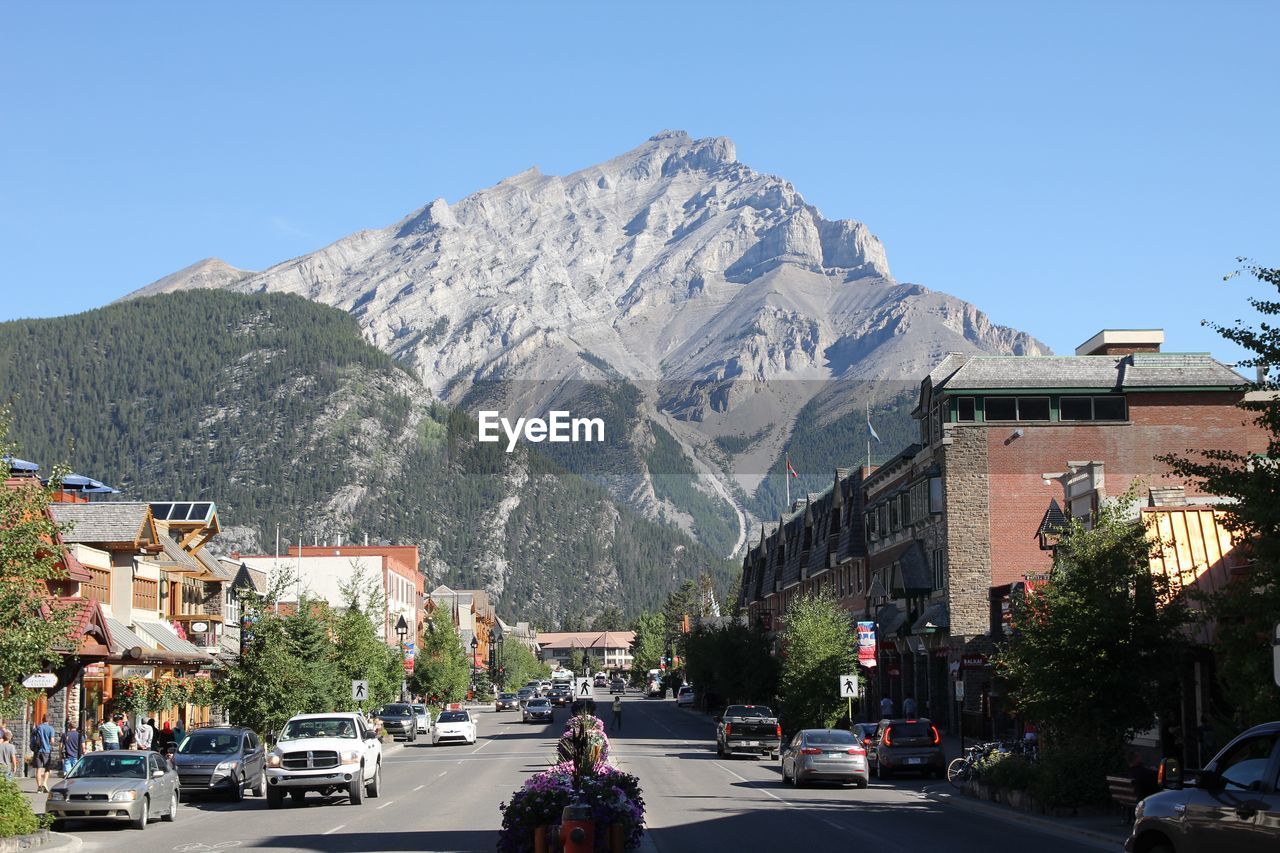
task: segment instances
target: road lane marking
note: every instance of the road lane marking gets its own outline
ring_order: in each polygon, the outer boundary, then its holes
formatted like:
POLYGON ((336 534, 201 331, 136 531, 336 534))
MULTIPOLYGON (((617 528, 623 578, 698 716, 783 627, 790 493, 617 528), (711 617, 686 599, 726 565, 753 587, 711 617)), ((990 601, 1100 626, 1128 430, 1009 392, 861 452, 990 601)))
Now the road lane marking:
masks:
POLYGON ((396 800, 392 800, 378 806, 377 809, 380 810, 392 805, 396 802, 396 800))
POLYGON ((426 785, 420 785, 412 789, 412 792, 416 792, 422 789, 426 785))
POLYGON ((324 835, 332 834, 344 828, 347 824, 343 824, 335 827, 322 833, 324 835))
POLYGON ((483 749, 493 741, 487 740, 479 745, 476 749, 472 750, 469 754, 475 754, 483 749))

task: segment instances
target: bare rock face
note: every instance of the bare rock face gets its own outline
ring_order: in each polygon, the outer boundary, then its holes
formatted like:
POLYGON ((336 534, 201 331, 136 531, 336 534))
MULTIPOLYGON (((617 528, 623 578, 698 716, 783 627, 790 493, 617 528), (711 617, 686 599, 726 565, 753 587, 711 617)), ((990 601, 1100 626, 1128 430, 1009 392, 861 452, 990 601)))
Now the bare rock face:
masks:
POLYGON ((641 382, 650 414, 665 416, 687 452, 697 458, 718 433, 769 430, 778 441, 822 381, 916 380, 948 351, 1041 355, 1048 349, 1022 332, 995 325, 975 307, 947 295, 893 280, 882 244, 861 222, 826 219, 786 181, 738 163, 733 142, 723 138, 693 139, 681 131, 664 131, 619 157, 562 177, 530 169, 450 205, 440 198, 388 228, 360 232, 315 252, 253 274, 208 260, 147 286, 135 295, 195 287, 291 292, 350 311, 359 318, 371 342, 416 367, 431 392, 457 404, 479 379, 545 383, 544 404, 564 380, 622 377, 641 382), (796 379, 771 407, 758 404, 761 388, 796 379))

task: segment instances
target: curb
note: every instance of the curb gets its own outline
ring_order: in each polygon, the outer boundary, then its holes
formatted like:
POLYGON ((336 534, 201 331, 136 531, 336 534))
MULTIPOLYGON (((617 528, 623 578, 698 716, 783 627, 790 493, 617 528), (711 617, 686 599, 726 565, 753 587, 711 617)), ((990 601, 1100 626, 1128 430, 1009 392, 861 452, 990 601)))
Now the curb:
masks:
POLYGON ((1098 843, 1105 844, 1114 849, 1123 844, 1128 834, 1113 834, 1082 827, 1069 825, 1025 812, 998 806, 993 806, 960 794, 955 794, 945 790, 938 790, 936 785, 922 789, 922 794, 929 799, 942 804, 1014 823, 1019 823, 1067 835, 1076 839, 1085 838, 1098 843))
POLYGON ((49 831, 45 835, 24 836, 0 839, 0 849, 7 851, 33 851, 33 853, 79 853, 83 845, 83 840, 77 836, 49 831))

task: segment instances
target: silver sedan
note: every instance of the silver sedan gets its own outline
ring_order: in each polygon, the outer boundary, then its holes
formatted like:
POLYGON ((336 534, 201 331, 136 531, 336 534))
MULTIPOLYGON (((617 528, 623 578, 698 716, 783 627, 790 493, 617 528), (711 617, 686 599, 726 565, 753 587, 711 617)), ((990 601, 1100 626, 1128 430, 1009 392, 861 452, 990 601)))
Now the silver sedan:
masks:
POLYGON ((799 788, 809 783, 821 781, 856 784, 860 788, 866 788, 870 784, 866 750, 854 734, 846 730, 808 729, 796 733, 782 750, 781 763, 783 781, 791 781, 799 788))
POLYGON ((89 753, 81 758, 66 777, 52 788, 46 802, 45 812, 53 817, 55 828, 62 826, 69 820, 104 820, 131 823, 135 829, 144 829, 153 817, 172 822, 177 817, 179 798, 179 780, 176 772, 163 757, 154 752, 138 750, 111 750, 89 753))

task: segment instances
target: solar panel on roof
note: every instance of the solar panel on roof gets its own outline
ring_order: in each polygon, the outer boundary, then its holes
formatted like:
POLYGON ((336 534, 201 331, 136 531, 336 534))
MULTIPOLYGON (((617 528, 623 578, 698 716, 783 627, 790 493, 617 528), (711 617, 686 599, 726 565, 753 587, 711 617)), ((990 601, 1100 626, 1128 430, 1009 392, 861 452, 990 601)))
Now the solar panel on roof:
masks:
POLYGON ((204 519, 208 517, 212 504, 208 503, 197 503, 193 505, 193 511, 189 518, 196 519, 194 518, 204 519))
POLYGON ((167 515, 172 505, 168 503, 151 503, 150 507, 154 518, 158 520, 167 520, 167 515))

